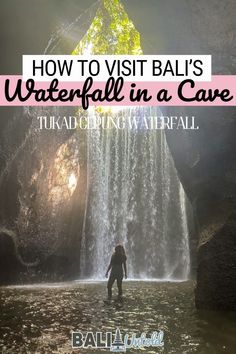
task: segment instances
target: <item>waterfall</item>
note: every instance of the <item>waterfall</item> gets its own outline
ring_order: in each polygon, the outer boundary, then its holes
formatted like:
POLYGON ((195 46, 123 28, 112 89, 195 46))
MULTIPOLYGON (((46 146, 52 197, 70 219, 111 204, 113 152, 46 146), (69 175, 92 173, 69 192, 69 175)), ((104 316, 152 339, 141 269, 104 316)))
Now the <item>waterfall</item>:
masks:
MULTIPOLYGON (((120 117, 123 121, 138 122, 138 125, 126 124, 123 129, 93 129, 87 130, 87 159, 88 179, 87 202, 81 253, 81 276, 88 278, 103 278, 115 245, 119 242, 123 244, 127 253, 128 274, 129 278, 183 280, 188 278, 190 265, 187 218, 186 213, 186 197, 177 175, 166 141, 164 131, 147 128, 144 124, 145 118, 155 115, 161 116, 157 108, 140 108, 122 109, 119 113, 113 113, 114 120, 120 117)), ((89 114, 89 120, 93 123, 100 119, 94 111, 89 114)))

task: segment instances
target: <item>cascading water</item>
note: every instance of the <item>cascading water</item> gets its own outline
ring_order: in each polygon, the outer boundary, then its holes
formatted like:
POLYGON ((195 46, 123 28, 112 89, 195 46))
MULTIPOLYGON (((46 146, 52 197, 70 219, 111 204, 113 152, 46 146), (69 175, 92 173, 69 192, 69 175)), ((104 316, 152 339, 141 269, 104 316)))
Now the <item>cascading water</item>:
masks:
MULTIPOLYGON (((188 278, 190 263, 185 194, 176 172, 165 138, 164 132, 160 130, 149 129, 143 124, 143 120, 154 115, 159 116, 157 108, 138 108, 134 109, 124 109, 120 113, 112 114, 114 122, 119 117, 125 122, 130 121, 121 129, 89 129, 87 135, 88 147, 88 179, 87 202, 81 253, 81 276, 87 278, 103 278, 115 245, 119 243, 124 244, 128 257, 128 269, 129 277, 137 278, 174 279, 183 280, 188 278), (138 123, 137 127, 134 122, 138 123)), ((90 122, 95 122, 100 118, 94 113, 90 113, 89 118, 90 122)))

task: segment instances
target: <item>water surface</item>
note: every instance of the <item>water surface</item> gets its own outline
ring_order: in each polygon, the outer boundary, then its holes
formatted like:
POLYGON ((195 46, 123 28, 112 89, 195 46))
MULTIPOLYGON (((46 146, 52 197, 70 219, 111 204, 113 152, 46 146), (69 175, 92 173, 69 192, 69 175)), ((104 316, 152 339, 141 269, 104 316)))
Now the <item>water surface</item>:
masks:
MULTIPOLYGON (((163 353, 184 354, 188 353, 211 354, 236 353, 236 314, 228 312, 217 312, 197 311, 194 306, 194 282, 178 282, 174 283, 164 282, 126 281, 124 285, 124 304, 119 304, 115 302, 109 306, 104 304, 103 300, 106 295, 106 284, 102 282, 75 282, 60 284, 0 288, 1 307, 0 322, 0 352, 12 354, 25 353, 83 353, 87 354, 94 353, 103 353, 100 349, 95 351, 83 349, 71 350, 71 330, 90 331, 114 331, 119 326, 122 333, 126 332, 130 333, 151 332, 155 330, 163 330, 165 334, 164 338, 165 344, 164 349, 150 348, 143 351, 134 349, 126 351, 133 353, 163 353)), ((116 296, 116 288, 113 295, 116 296)))

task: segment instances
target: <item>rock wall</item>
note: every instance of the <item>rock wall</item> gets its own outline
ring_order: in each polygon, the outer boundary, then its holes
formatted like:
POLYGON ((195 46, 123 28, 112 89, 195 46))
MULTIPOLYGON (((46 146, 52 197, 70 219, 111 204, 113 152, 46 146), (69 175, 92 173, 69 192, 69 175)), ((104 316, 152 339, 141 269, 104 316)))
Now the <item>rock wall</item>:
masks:
POLYGON ((0 270, 0 283, 43 281, 56 281, 68 279, 78 276, 80 256, 80 248, 86 193, 86 144, 84 132, 76 132, 68 130, 58 131, 38 129, 36 116, 44 114, 63 114, 63 108, 45 109, 34 109, 30 110, 19 108, 14 118, 10 118, 7 125, 3 126, 1 144, 2 157, 0 175, 0 237, 2 260, 0 270), (5 268, 3 262, 7 263, 5 268))
MULTIPOLYGON (((171 107, 164 112, 168 115, 194 116, 201 129, 197 132, 187 132, 167 131, 167 138, 179 175, 193 206, 198 232, 196 303, 198 308, 215 309, 236 309, 236 230, 235 226, 236 186, 236 162, 235 158, 236 150, 236 108, 179 108, 171 107)), ((209 0, 149 1, 150 6, 146 6, 146 2, 130 0, 125 3, 132 19, 142 35, 142 42, 144 50, 147 54, 212 54, 213 60, 213 74, 236 74, 235 46, 236 40, 236 30, 235 26, 236 4, 235 0, 227 0, 223 2, 218 0, 209 0)))
MULTIPOLYGON (((0 251, 1 255, 0 278, 0 284, 40 281, 57 281, 78 277, 81 235, 82 231, 86 184, 86 161, 80 157, 86 155, 86 148, 83 135, 73 137, 73 132, 38 131, 35 125, 35 117, 38 111, 25 108, 0 107, 0 251), (69 179, 71 174, 78 173, 76 186, 69 179), (76 153, 74 138, 80 140, 80 151, 76 153), (80 167, 78 172, 75 167, 80 167)), ((2 28, 0 39, 0 45, 5 55, 0 57, 0 66, 1 74, 18 74, 21 70, 21 60, 23 54, 29 54, 56 53, 69 54, 87 30, 95 14, 98 4, 92 0, 80 1, 69 0, 64 2, 42 0, 38 3, 32 3, 27 0, 17 2, 10 0, 2 6, 0 16, 2 28), (9 31, 9 24, 13 20, 14 26, 9 31), (14 20, 17 12, 18 22, 14 20)), ((45 108, 38 114, 47 115, 64 115, 72 113, 68 109, 63 113, 63 108, 55 111, 45 108)))
MULTIPOLYGON (((236 301, 235 295, 236 287, 236 249, 235 228, 236 184, 235 171, 236 167, 235 158, 236 144, 235 140, 236 124, 235 108, 206 109, 202 108, 195 109, 191 108, 186 109, 174 109, 174 115, 195 115, 200 128, 199 132, 185 133, 167 132, 167 140, 173 155, 177 169, 186 191, 192 203, 198 231, 197 273, 196 304, 198 308, 215 309, 235 309, 236 301)), ((173 109, 168 110, 173 114, 173 109)))

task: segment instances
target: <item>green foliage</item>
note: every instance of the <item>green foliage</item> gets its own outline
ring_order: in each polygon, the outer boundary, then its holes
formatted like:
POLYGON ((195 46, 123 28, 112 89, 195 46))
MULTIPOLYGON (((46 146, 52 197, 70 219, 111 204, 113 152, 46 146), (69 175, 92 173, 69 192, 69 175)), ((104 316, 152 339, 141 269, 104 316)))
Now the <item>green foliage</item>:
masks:
POLYGON ((128 16, 119 0, 103 0, 89 29, 86 34, 75 48, 72 54, 76 55, 89 54, 106 54, 121 55, 125 54, 136 55, 142 54, 142 51, 140 43, 140 34, 135 28, 133 23, 128 16))

